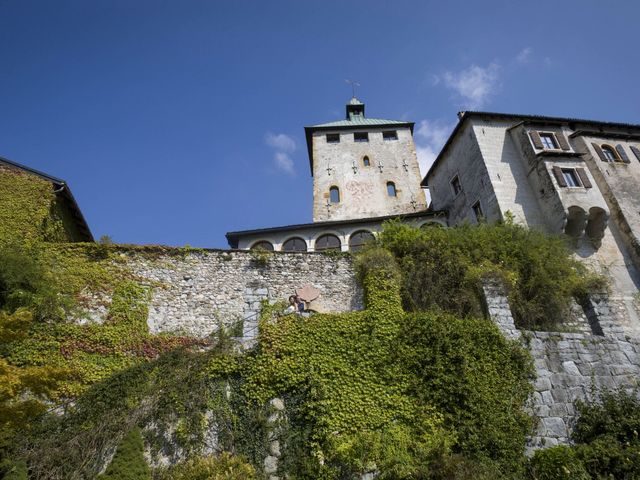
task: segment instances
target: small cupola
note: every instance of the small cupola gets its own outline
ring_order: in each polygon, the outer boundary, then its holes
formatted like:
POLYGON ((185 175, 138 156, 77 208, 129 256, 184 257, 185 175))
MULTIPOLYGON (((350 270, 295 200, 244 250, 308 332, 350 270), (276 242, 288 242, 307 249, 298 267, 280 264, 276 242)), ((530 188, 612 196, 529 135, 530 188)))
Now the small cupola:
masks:
POLYGON ((358 100, 354 95, 346 106, 346 120, 352 120, 355 118, 364 118, 365 114, 365 104, 358 100))

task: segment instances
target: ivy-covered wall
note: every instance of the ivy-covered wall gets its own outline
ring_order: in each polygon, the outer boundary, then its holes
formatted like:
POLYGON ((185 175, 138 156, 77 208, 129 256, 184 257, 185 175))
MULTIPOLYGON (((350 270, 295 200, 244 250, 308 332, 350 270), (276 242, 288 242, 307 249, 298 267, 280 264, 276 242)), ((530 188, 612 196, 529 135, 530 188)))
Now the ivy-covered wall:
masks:
POLYGON ((21 239, 28 242, 40 240, 61 242, 71 240, 71 235, 66 231, 61 207, 57 202, 51 182, 45 180, 34 175, 12 168, 0 165, 0 240, 11 238, 21 239))

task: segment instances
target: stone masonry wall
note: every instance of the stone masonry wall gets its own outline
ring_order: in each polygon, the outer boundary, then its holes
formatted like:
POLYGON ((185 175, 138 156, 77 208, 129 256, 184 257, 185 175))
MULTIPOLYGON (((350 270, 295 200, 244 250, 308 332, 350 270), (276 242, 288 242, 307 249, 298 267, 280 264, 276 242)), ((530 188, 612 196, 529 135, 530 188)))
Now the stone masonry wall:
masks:
POLYGON ((619 325, 619 315, 624 311, 617 300, 604 295, 595 295, 589 300, 584 317, 573 321, 578 324, 590 325, 589 332, 584 328, 576 328, 576 333, 560 332, 520 331, 515 326, 507 298, 499 284, 489 281, 484 287, 489 315, 508 338, 521 340, 528 346, 535 363, 536 377, 530 409, 539 420, 536 434, 529 440, 528 450, 532 450, 569 442, 570 433, 576 419, 575 400, 591 400, 603 388, 613 389, 622 388, 630 390, 637 386, 640 379, 640 340, 625 335, 619 325))
MULTIPOLYGON (((215 331, 220 323, 230 325, 239 320, 244 319, 244 336, 250 338, 256 335, 257 319, 262 299, 285 300, 298 288, 310 283, 320 290, 320 297, 313 307, 320 311, 337 312, 362 309, 362 292, 356 282, 351 257, 344 255, 330 255, 319 253, 267 253, 260 255, 250 251, 197 250, 178 254, 170 249, 159 249, 151 254, 145 249, 122 247, 120 258, 152 288, 152 297, 149 308, 148 325, 151 332, 182 332, 198 336, 205 336, 215 331)), ((98 307, 89 315, 98 322, 104 319, 105 310, 98 307)))

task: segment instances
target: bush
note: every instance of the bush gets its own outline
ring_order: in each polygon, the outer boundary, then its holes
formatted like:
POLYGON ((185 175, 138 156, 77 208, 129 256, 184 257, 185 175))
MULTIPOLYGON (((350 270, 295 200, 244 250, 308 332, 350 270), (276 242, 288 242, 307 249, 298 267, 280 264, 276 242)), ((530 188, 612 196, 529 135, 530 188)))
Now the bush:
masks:
POLYGON ((257 478, 254 468, 239 457, 224 452, 220 456, 194 457, 185 462, 166 469, 162 469, 154 472, 154 480, 252 480, 257 478))
POLYGON ((595 478, 606 477, 613 474, 613 478, 640 478, 640 401, 637 396, 637 392, 629 393, 623 390, 611 391, 606 390, 601 393, 598 401, 592 403, 578 402, 577 407, 579 415, 572 437, 577 444, 576 448, 577 454, 582 460, 588 472, 595 478))
POLYGON ((102 480, 151 480, 151 472, 144 458, 143 453, 144 446, 140 430, 136 427, 128 433, 117 448, 116 452, 109 466, 103 475, 97 477, 102 480))
POLYGON ((580 296, 592 288, 602 288, 603 280, 587 272, 582 264, 573 258, 564 238, 559 236, 552 236, 511 223, 473 226, 466 225, 445 229, 438 228, 416 229, 400 223, 389 222, 380 236, 380 245, 395 254, 403 274, 403 300, 406 309, 416 311, 437 307, 460 316, 482 316, 484 307, 481 280, 487 276, 499 276, 508 287, 509 302, 517 325, 522 328, 547 328, 561 323, 568 313, 572 297, 580 296))
POLYGON ((568 446, 558 446, 536 451, 530 462, 530 472, 532 480, 590 480, 590 476, 587 472, 584 465, 576 453, 574 449, 568 446))
POLYGON ((576 443, 589 443, 600 438, 605 437, 626 445, 636 444, 640 443, 640 400, 635 392, 629 393, 622 390, 611 391, 605 390, 600 393, 599 400, 591 403, 577 402, 577 408, 579 416, 572 437, 576 443))

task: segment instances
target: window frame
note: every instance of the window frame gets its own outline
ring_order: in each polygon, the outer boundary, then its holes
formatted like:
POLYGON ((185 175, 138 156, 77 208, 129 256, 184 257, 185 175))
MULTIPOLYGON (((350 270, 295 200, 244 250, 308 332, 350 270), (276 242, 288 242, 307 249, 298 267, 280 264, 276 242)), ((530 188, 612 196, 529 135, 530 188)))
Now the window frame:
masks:
POLYGON ((275 251, 275 247, 274 243, 268 240, 262 239, 254 242, 249 249, 250 250, 258 250, 271 252, 275 251), (260 244, 266 244, 270 245, 271 249, 259 248, 260 244))
POLYGON ((342 251, 342 241, 339 236, 334 233, 330 232, 325 232, 327 233, 323 233, 314 239, 313 247, 314 245, 314 251, 320 251, 333 250, 342 251), (333 247, 323 247, 318 250, 318 241, 325 237, 333 237, 338 240, 338 245, 333 247))
POLYGON ((456 198, 461 194, 463 190, 461 181, 458 174, 456 174, 450 179, 449 183, 451 187, 454 197, 455 198, 456 198), (457 183, 458 187, 458 189, 456 189, 455 183, 457 183))
POLYGON ((398 196, 398 191, 395 182, 391 181, 387 181, 386 183, 387 195, 388 197, 397 198, 398 196), (390 188, 392 189, 393 193, 392 195, 390 192, 390 188))
POLYGON ((542 131, 537 131, 540 141, 543 146, 543 150, 546 151, 557 150, 561 150, 559 143, 554 132, 542 131), (550 139, 554 147, 547 147, 544 140, 546 138, 550 139))
POLYGON ((382 132, 383 141, 397 141, 398 139, 398 135, 397 130, 390 130, 386 131, 382 132))
POLYGON ((307 243, 302 237, 298 236, 288 237, 284 242, 282 242, 281 250, 285 252, 307 252, 309 247, 307 243), (292 249, 287 249, 286 250, 285 245, 290 242, 297 241, 295 240, 299 240, 303 242, 304 246, 304 250, 292 249))
POLYGON ((606 159, 607 163, 614 163, 618 162, 622 163, 623 162, 618 153, 616 149, 612 146, 608 144, 600 144, 600 149, 602 150, 603 154, 606 159), (614 158, 610 158, 607 154, 607 152, 611 154, 614 158))
POLYGON ((477 200, 471 205, 471 209, 474 214, 477 223, 481 223, 486 217, 482 208, 482 205, 480 199, 477 200))
POLYGON ((325 139, 327 144, 336 144, 340 143, 341 139, 339 133, 329 133, 325 134, 325 139))
POLYGON ((368 143, 369 141, 369 133, 367 132, 354 132, 353 134, 355 143, 368 143))
POLYGON ((366 156, 363 156, 362 161, 363 167, 370 167, 371 165, 371 161, 369 156, 368 155, 364 155, 366 156))
POLYGON ((565 182, 566 186, 561 188, 585 188, 575 167, 560 167, 561 172, 565 182), (577 184, 575 185, 570 185, 566 178, 568 178, 565 174, 569 174, 572 179, 572 182, 577 184))
POLYGON ((368 230, 361 229, 353 232, 349 236, 348 241, 348 245, 349 251, 358 251, 365 247, 369 242, 374 241, 376 237, 374 233, 368 230), (370 235, 367 241, 362 242, 364 243, 352 244, 353 239, 357 234, 361 236, 358 238, 362 238, 362 234, 366 234, 370 235))
POLYGON ((337 204, 341 203, 341 196, 339 187, 336 185, 332 185, 329 189, 329 203, 333 204, 337 204), (337 201, 334 201, 333 194, 333 192, 336 192, 337 196, 337 201))

